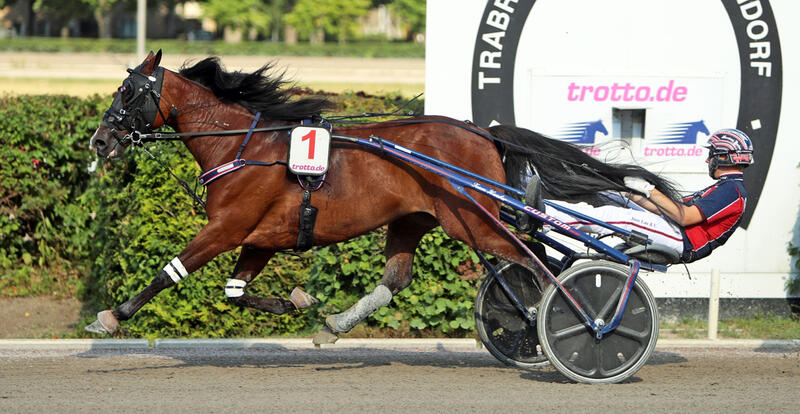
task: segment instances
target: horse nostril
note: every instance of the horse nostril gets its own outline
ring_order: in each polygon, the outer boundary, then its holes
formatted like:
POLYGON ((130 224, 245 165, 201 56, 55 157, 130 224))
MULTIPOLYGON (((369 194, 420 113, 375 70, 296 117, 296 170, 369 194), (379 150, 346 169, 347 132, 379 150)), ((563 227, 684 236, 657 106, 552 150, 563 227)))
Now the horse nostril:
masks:
POLYGON ((96 139, 94 142, 95 149, 96 148, 105 148, 106 146, 106 144, 104 140, 100 139, 96 139))

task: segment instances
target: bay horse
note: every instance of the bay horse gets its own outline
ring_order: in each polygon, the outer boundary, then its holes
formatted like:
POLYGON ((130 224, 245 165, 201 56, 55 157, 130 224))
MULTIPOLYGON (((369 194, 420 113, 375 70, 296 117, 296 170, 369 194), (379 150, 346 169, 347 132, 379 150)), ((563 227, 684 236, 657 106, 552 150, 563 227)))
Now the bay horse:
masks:
MULTIPOLYGON (((220 177, 207 186, 206 211, 209 223, 154 278, 141 292, 112 310, 101 311, 87 330, 108 335, 118 331, 120 321, 125 321, 162 290, 176 284, 221 253, 243 247, 224 292, 232 303, 280 315, 313 305, 316 299, 295 289, 289 299, 253 297, 245 292, 246 284, 251 283, 276 252, 295 249, 300 233, 300 215, 304 190, 286 167, 289 128, 330 108, 327 101, 315 98, 295 98, 283 77, 267 74, 270 64, 250 73, 224 71, 217 58, 208 58, 175 72, 160 67, 161 51, 151 54, 124 80, 89 144, 103 158, 118 158, 142 135, 168 124, 177 133, 204 172, 240 157, 248 161, 235 172, 220 177), (244 147, 248 125, 261 128, 244 147), (214 135, 213 131, 237 130, 234 135, 214 135), (257 160, 270 166, 249 165, 257 160)), ((329 173, 322 183, 324 190, 314 193, 314 203, 319 209, 313 232, 313 245, 322 246, 343 241, 388 224, 385 249, 386 265, 380 285, 345 312, 327 317, 324 324, 332 334, 346 332, 411 283, 414 252, 423 235, 439 225, 449 237, 464 242, 472 248, 527 267, 541 278, 541 272, 533 260, 475 204, 459 193, 445 178, 372 149, 353 143, 335 141, 331 144, 329 173)), ((536 171, 551 196, 565 199, 590 196, 604 190, 626 191, 621 179, 626 175, 645 178, 666 194, 676 195, 669 183, 639 166, 605 164, 588 157, 579 148, 515 126, 498 126, 485 130, 472 124, 443 117, 423 116, 383 122, 334 127, 335 134, 364 138, 378 136, 499 182, 520 187, 526 171, 536 171)), ((500 204, 486 195, 476 194, 473 198, 494 216, 499 216, 500 204)))

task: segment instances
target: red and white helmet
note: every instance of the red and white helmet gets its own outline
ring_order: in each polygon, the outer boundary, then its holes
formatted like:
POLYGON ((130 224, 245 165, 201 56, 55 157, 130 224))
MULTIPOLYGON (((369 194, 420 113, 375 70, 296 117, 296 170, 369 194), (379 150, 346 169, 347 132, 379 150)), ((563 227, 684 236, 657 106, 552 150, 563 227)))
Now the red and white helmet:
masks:
POLYGON ((710 170, 711 172, 719 166, 727 166, 740 165, 747 166, 754 163, 753 150, 753 146, 750 138, 742 131, 735 129, 722 129, 715 132, 710 136, 706 145, 709 150, 709 157, 711 160, 710 170), (727 155, 726 159, 719 159, 718 155, 727 155))

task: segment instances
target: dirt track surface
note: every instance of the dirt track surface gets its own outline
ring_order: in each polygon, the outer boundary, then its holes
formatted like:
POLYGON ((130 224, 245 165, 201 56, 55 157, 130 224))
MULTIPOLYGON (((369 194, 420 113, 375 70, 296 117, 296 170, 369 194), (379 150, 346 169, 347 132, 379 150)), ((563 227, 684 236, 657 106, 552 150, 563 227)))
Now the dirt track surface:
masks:
POLYGON ((800 375, 800 353, 796 350, 777 352, 726 350, 668 349, 655 352, 648 364, 626 383, 601 386, 572 384, 550 367, 534 371, 523 371, 503 366, 485 351, 449 352, 413 352, 406 350, 219 350, 197 349, 136 353, 91 351, 77 354, 60 351, 0 351, 0 413, 52 412, 66 413, 105 412, 295 412, 470 412, 502 410, 512 412, 681 412, 715 413, 746 412, 773 413, 796 412, 800 375))
POLYGON ((59 299, 48 297, 21 297, 17 298, 0 298, 0 314, 3 318, 0 322, 0 339, 7 338, 46 338, 63 335, 71 331, 78 322, 80 317, 81 302, 73 298, 59 299))

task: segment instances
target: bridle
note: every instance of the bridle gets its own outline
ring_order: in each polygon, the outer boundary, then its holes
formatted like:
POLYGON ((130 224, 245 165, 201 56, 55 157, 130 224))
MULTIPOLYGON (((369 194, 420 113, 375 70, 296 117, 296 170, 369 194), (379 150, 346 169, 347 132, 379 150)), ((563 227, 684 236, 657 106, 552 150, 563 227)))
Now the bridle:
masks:
MULTIPOLYGON (((137 144, 141 143, 141 133, 150 133, 157 116, 161 116, 163 122, 167 123, 167 118, 159 107, 164 74, 164 67, 158 67, 151 75, 147 75, 138 68, 127 70, 130 75, 123 82, 110 107, 103 116, 101 124, 111 130, 111 135, 117 140, 117 144, 123 146, 129 143, 137 144), (129 131, 124 137, 119 138, 118 131, 129 131)), ((170 111, 170 116, 177 116, 177 107, 170 111)))

